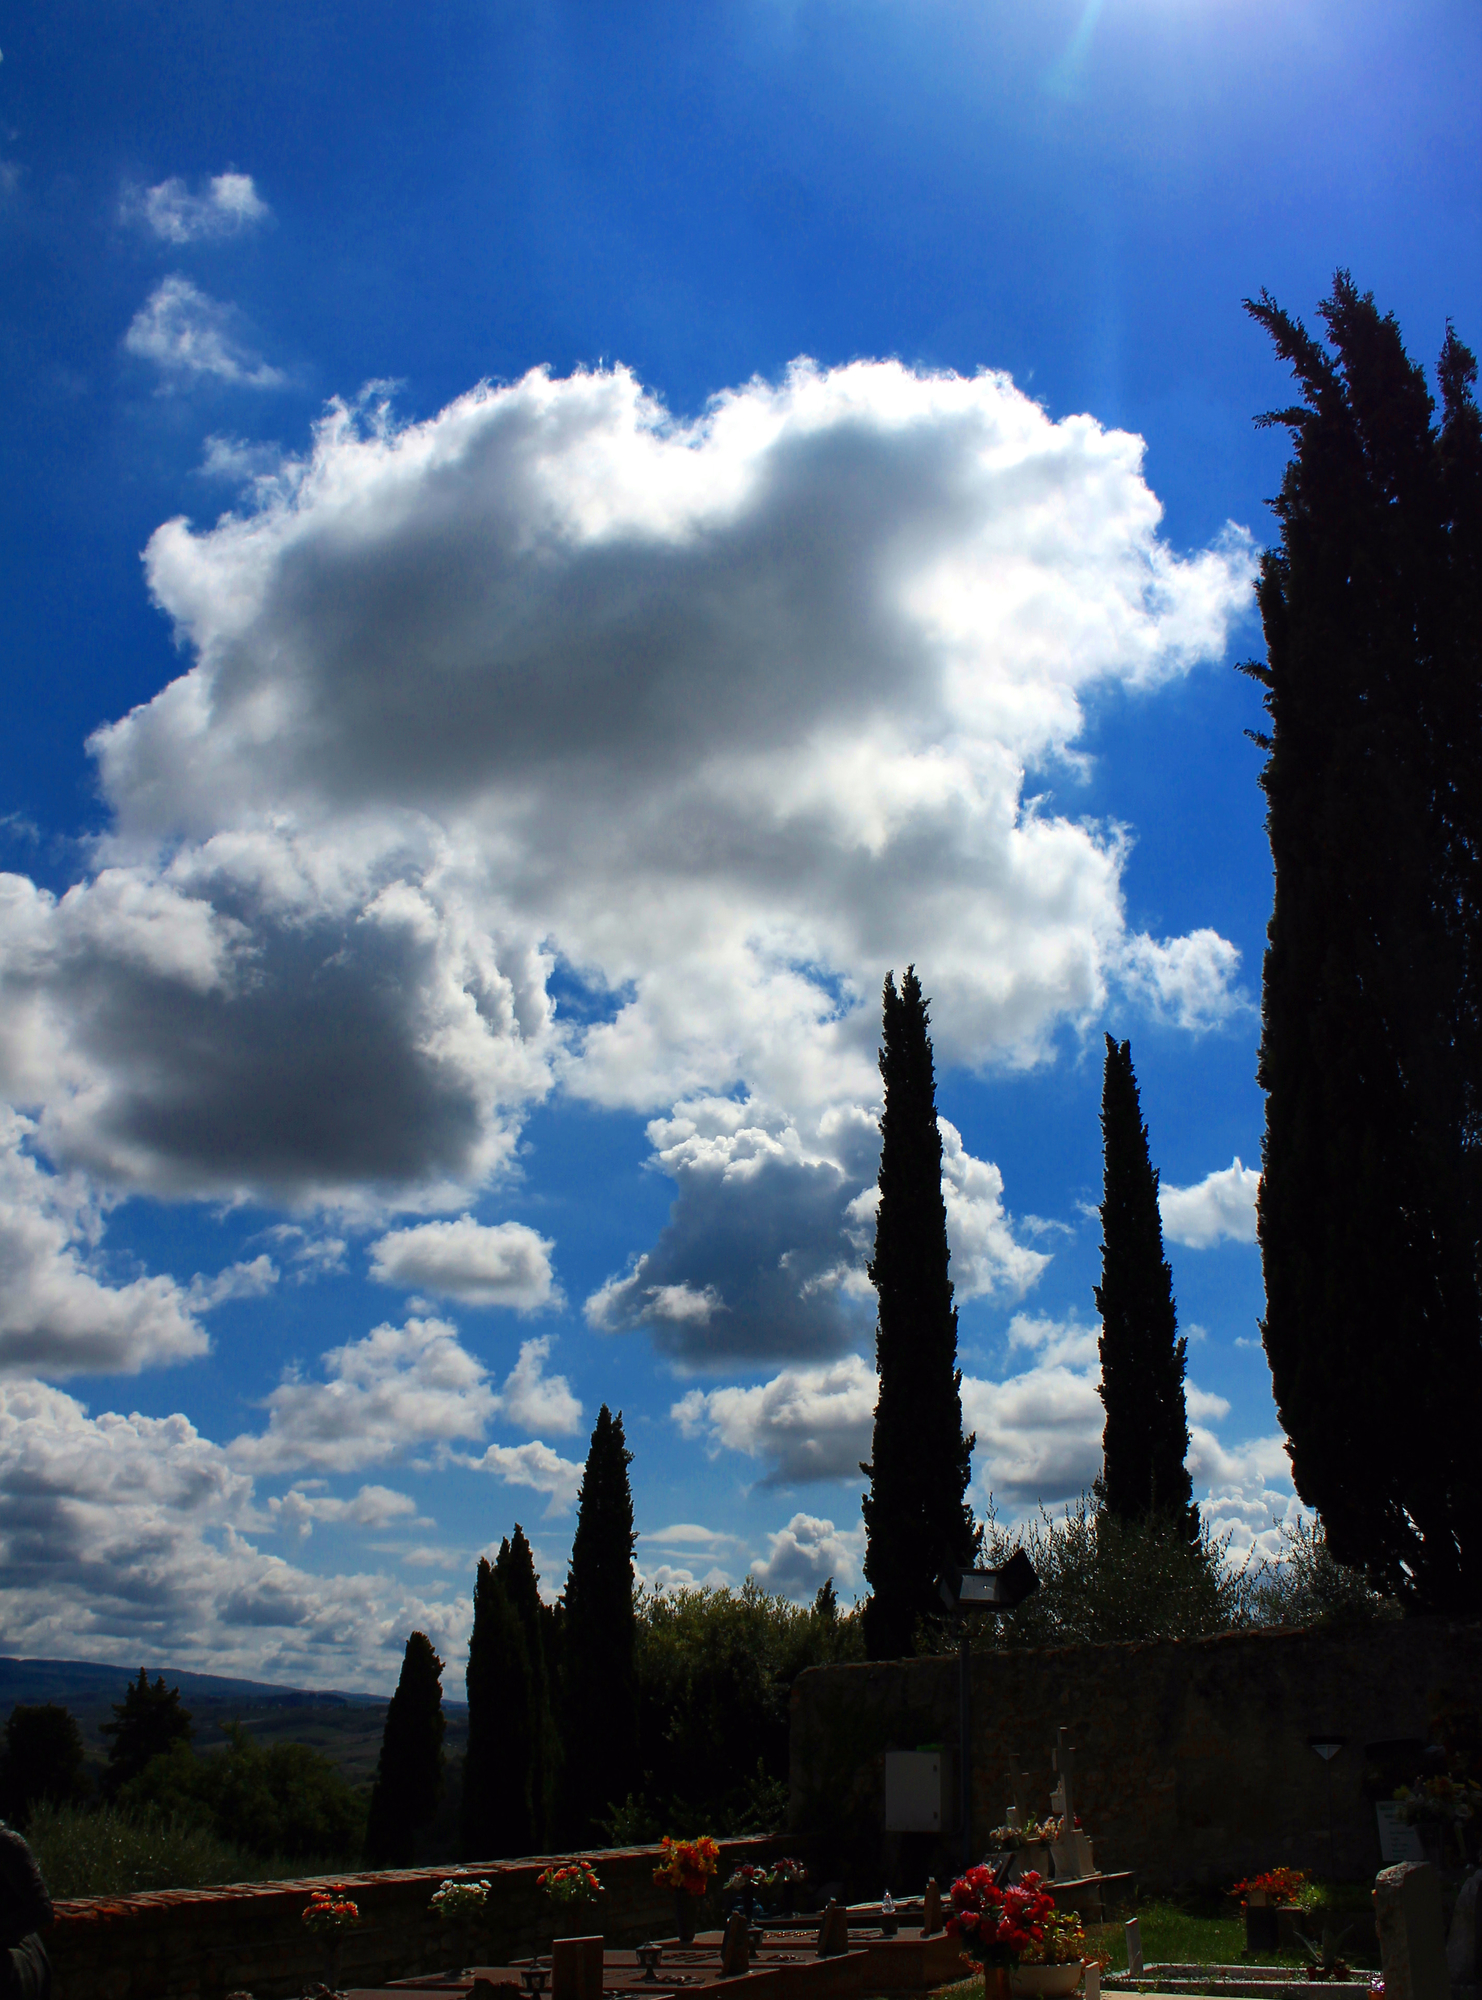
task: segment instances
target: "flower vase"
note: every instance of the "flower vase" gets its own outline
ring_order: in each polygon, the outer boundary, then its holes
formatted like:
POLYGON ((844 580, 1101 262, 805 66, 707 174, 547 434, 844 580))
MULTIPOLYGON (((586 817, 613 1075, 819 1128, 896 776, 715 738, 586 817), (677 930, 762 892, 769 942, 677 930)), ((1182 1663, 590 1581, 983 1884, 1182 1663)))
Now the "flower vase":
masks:
POLYGON ((1009 1968, 1003 1966, 985 1965, 982 1969, 984 1988, 984 2000, 1010 2000, 1009 1968))
POLYGON ((676 1933, 681 1943, 691 1944, 695 1936, 697 1914, 696 1899, 681 1889, 675 1891, 676 1921, 676 1933))
POLYGON ((342 1970, 343 1942, 341 1937, 335 1936, 326 1943, 323 1985, 335 1994, 339 1991, 342 1970))
POLYGON ((1079 1987, 1083 1970, 1082 1962, 1078 1960, 1067 1963, 1022 1965, 1011 1968, 1008 1978, 1009 1990, 1013 2000, 1069 2000, 1079 1987))
POLYGON ((455 1921, 447 1927, 447 1945, 450 1955, 450 1976, 455 1978, 460 1977, 467 1958, 467 1925, 465 1921, 455 1921))

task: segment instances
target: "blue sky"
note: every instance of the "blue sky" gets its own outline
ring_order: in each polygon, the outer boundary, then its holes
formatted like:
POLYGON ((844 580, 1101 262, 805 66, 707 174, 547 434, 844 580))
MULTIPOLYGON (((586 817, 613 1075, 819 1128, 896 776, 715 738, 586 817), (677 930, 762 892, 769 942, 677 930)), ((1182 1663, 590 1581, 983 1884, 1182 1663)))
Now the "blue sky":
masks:
POLYGON ((1292 1509, 1262 1352, 1251 1206, 1263 1116, 1253 1074, 1270 873, 1256 775, 1251 579, 1287 442, 1251 422, 1289 389, 1239 302, 1262 286, 1308 317, 1341 263, 1397 317, 1418 357, 1482 334, 1482 24, 1474 6, 1091 0, 1085 5, 922 4, 167 6, 58 3, 0 27, 0 362, 5 378, 0 1101, 0 1440, 5 1651, 212 1667, 322 1685, 387 1686, 413 1624, 461 1668, 476 1555, 522 1520, 550 1589, 562 1581, 584 1439, 603 1400, 625 1411, 645 1577, 859 1588, 859 1476, 871 1412, 869 1252, 880 980, 914 959, 932 996, 975 1497, 1009 1519, 1078 1493, 1099 1462, 1094 1341, 1102 1031, 1132 1038, 1189 1352, 1195 1492, 1242 1549, 1292 1509))

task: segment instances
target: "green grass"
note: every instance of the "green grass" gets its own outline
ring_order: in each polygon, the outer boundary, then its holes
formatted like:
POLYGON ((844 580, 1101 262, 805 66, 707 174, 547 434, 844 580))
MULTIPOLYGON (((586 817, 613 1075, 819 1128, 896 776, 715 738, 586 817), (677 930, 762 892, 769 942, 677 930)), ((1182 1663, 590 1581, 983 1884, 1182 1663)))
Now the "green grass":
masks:
MULTIPOLYGON (((1232 1914, 1228 1899, 1206 1892, 1191 1892, 1186 1896, 1141 1900, 1137 1908, 1145 1962, 1211 1965, 1254 1962, 1246 1951, 1244 1920, 1232 1914)), ((1308 1883, 1302 1901, 1311 1914, 1303 1929, 1318 1942, 1324 1927, 1338 1933, 1353 1925, 1339 1949, 1352 1966, 1365 1970, 1379 1966, 1378 1948, 1373 1929, 1370 1884, 1308 1883)), ((1115 1973, 1128 1970, 1124 1920, 1120 1918, 1105 1925, 1087 1928, 1087 1950, 1115 1973)), ((1299 1945, 1292 1949, 1256 1954, 1260 1962, 1305 1967, 1308 1958, 1299 1945)), ((944 1989, 938 2000, 980 2000, 982 1980, 972 1979, 944 1989)))
POLYGON ((93 1810, 44 1802, 34 1808, 25 1832, 53 1898, 126 1894, 149 1890, 204 1887, 236 1882, 286 1880, 346 1870, 356 1864, 330 1858, 289 1861, 281 1857, 259 1858, 223 1841, 199 1825, 167 1820, 149 1812, 129 1816, 107 1805, 93 1810))

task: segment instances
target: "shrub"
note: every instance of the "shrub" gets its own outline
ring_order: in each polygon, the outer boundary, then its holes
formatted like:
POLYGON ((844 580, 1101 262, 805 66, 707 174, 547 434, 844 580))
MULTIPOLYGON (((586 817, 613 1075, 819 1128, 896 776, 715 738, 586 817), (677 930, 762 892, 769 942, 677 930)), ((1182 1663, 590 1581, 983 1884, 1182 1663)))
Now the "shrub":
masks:
POLYGON ((293 1862, 282 1856, 251 1856, 198 1821, 170 1820, 152 1809, 130 1812, 109 1804, 94 1810, 42 1800, 34 1809, 26 1835, 53 1898, 139 1893, 144 1891, 290 1878, 297 1875, 332 1873, 337 1862, 331 1857, 312 1857, 293 1862))
POLYGON ((364 1833, 365 1807, 329 1758, 305 1745, 283 1742, 264 1749, 238 1724, 227 1727, 228 1747, 199 1756, 183 1741, 155 1759, 120 1792, 120 1802, 129 1812, 153 1814, 158 1820, 204 1828, 218 1840, 259 1858, 277 1856, 295 1864, 310 1855, 331 1856, 330 1866, 342 1866, 358 1853, 364 1833))

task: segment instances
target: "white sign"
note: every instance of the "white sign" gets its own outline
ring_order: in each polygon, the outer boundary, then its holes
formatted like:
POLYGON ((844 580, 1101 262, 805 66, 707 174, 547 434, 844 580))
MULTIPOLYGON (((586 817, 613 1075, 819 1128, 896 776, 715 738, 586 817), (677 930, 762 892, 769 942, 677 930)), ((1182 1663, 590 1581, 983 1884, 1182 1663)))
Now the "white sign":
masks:
POLYGON ((1394 1801, 1383 1801, 1375 1805, 1382 1864, 1387 1867, 1403 1862, 1424 1862, 1426 1857, 1417 1827, 1403 1821, 1401 1804, 1394 1801))

